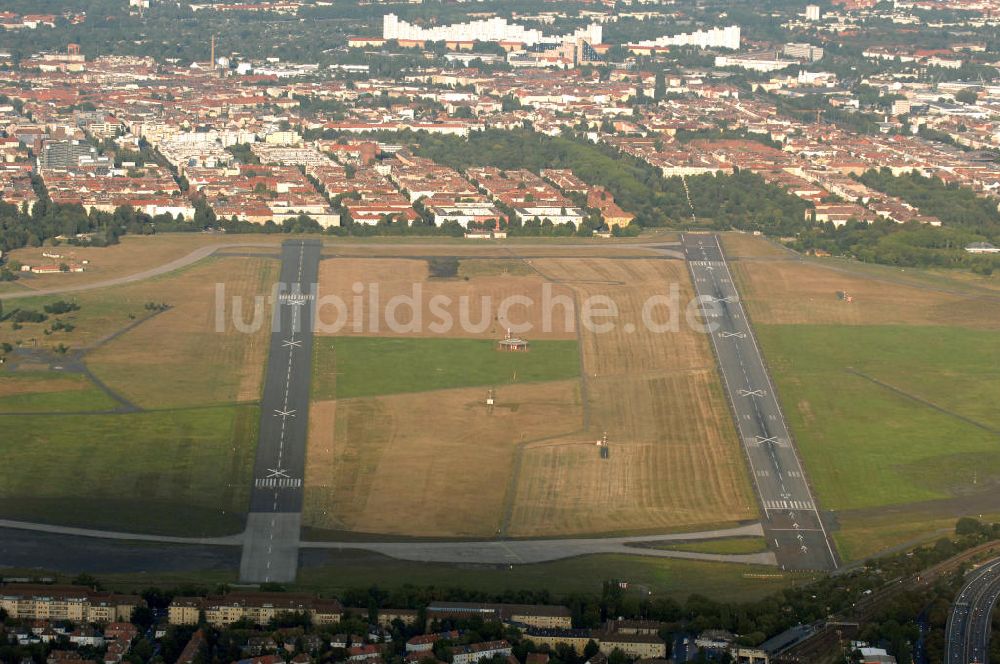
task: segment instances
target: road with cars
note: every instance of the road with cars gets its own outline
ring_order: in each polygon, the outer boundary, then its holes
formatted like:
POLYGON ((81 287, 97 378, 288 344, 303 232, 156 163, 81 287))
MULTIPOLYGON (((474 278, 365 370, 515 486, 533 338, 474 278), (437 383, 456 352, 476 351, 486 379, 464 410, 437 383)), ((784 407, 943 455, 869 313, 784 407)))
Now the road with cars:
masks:
POLYGON ((952 605, 946 629, 946 641, 945 664, 987 664, 993 610, 1000 597, 1000 557, 985 563, 969 574, 962 588, 952 605))

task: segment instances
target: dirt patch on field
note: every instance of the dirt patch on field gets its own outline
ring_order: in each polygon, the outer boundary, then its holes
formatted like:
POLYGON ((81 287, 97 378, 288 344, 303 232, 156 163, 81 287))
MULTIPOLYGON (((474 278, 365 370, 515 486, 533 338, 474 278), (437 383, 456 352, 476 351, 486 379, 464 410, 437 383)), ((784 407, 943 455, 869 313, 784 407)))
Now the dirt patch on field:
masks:
POLYGON ((747 304, 751 316, 756 323, 795 324, 803 323, 816 324, 869 325, 898 324, 966 326, 974 328, 1000 329, 1000 302, 971 295, 963 296, 920 287, 896 284, 860 275, 853 275, 798 261, 757 261, 732 264, 732 269, 742 296, 747 304), (853 301, 839 298, 837 292, 847 293, 853 301))
POLYGON ((531 339, 575 339, 574 318, 565 316, 562 306, 548 307, 545 303, 569 301, 571 293, 567 288, 551 284, 537 274, 519 275, 510 273, 469 278, 429 278, 427 261, 415 259, 370 259, 337 258, 321 261, 319 296, 346 305, 343 310, 332 304, 320 306, 317 335, 433 336, 500 339, 510 327, 527 325, 529 329, 519 332, 531 339), (389 303, 400 296, 417 305, 401 301, 398 307, 392 308, 389 303), (389 325, 394 319, 402 328, 389 325), (414 319, 414 310, 419 310, 418 319, 414 319), (556 312, 547 318, 546 310, 556 312))
POLYGON ((403 283, 422 282, 427 280, 429 273, 427 261, 418 259, 376 259, 354 258, 334 258, 321 261, 319 275, 321 296, 331 292, 342 297, 353 296, 352 285, 357 282, 362 284, 377 283, 403 283))
POLYGON ((592 259, 574 261, 558 260, 539 261, 535 264, 547 276, 573 288, 577 295, 579 311, 583 314, 588 301, 593 302, 591 311, 597 311, 603 301, 611 302, 618 313, 613 317, 592 319, 599 325, 610 323, 609 331, 582 329, 581 342, 588 376, 623 375, 662 370, 685 370, 714 365, 707 340, 688 326, 684 311, 693 296, 685 265, 676 261, 616 261, 592 259), (673 321, 669 312, 672 306, 674 311, 673 321))
POLYGON ((485 405, 486 390, 477 389, 448 390, 409 395, 314 403, 310 415, 310 430, 303 525, 314 528, 403 535, 484 537, 494 535, 500 527, 517 447, 534 439, 564 435, 579 428, 581 420, 577 382, 573 381, 505 386, 496 392, 497 405, 491 412, 485 405))

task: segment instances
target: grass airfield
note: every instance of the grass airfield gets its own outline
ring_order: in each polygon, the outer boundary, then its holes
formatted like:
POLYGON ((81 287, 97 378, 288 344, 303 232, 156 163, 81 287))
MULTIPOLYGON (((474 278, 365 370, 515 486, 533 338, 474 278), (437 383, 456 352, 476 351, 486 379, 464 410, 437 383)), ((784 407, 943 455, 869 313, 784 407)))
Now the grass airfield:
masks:
POLYGON ((949 531, 960 516, 998 513, 1000 507, 995 489, 1000 485, 1000 419, 994 406, 1000 396, 1000 303, 989 280, 959 274, 952 278, 940 272, 858 265, 835 259, 789 259, 791 254, 764 240, 734 235, 725 242, 735 276, 775 382, 788 421, 821 507, 832 514, 834 539, 844 560, 854 560, 949 531), (852 295, 851 303, 838 297, 838 290, 852 295))
MULTIPOLYGON (((529 537, 695 530, 753 520, 757 510, 707 340, 699 334, 588 333, 562 326, 529 337, 533 350, 521 356, 492 350, 507 325, 497 319, 483 331, 419 337, 346 332, 316 337, 304 524, 309 538, 356 536, 529 537), (593 443, 607 431, 612 442, 610 458, 602 461, 593 443), (483 403, 490 388, 498 399, 491 413, 483 403)), ((0 323, 0 340, 26 352, 0 369, 0 457, 0 518, 139 532, 197 536, 238 533, 246 510, 267 334, 218 334, 214 329, 215 283, 224 282, 230 295, 265 295, 277 274, 277 238, 264 238, 244 256, 215 256, 158 277, 112 287, 4 301, 4 311, 68 299, 81 307, 41 323, 0 323), (147 301, 171 305, 162 313, 145 309, 147 301), (72 324, 72 331, 51 329, 56 319, 72 324)), ((761 238, 729 234, 724 243, 820 505, 831 513, 839 553, 848 561, 938 535, 963 515, 1000 514, 1000 421, 993 406, 1000 396, 1000 310, 993 283, 966 275, 885 268, 824 259, 800 260, 761 238), (852 294, 851 304, 836 298, 837 290, 852 294)), ((357 280, 378 280, 390 294, 420 282, 429 294, 503 297, 515 293, 538 294, 545 283, 571 299, 606 294, 620 304, 623 321, 636 321, 643 298, 673 283, 691 292, 684 263, 654 259, 642 246, 613 244, 601 253, 591 243, 565 249, 444 243, 368 245, 354 241, 328 245, 320 281, 345 296, 357 280), (456 275, 434 278, 417 255, 460 256, 456 275), (560 251, 588 254, 565 259, 560 251)), ((4 288, 6 292, 100 282, 174 260, 220 238, 136 237, 90 256, 101 274, 50 275, 4 288)), ((615 562, 609 567, 681 591, 679 561, 615 562)), ((760 546, 753 540, 684 545, 681 549, 744 553, 760 546)), ((455 568, 407 563, 411 574, 431 580, 455 568)), ((304 583, 346 583, 323 568, 305 569, 304 583)), ((347 567, 385 574, 389 562, 353 557, 347 567)), ((738 567, 704 564, 726 583, 741 583, 738 567)), ((466 577, 477 584, 502 577, 494 570, 473 570, 466 577)), ((527 582, 534 572, 510 576, 527 582)))
POLYGON ((690 298, 691 286, 685 265, 677 260, 543 257, 500 259, 460 258, 455 277, 433 277, 425 260, 401 258, 329 259, 321 265, 321 293, 334 293, 348 302, 358 283, 378 282, 383 300, 412 293, 417 285, 425 297, 468 298, 473 309, 468 320, 493 322, 477 329, 459 325, 432 336, 407 336, 391 330, 384 320, 359 330, 351 327, 316 339, 304 519, 308 537, 339 538, 348 533, 417 537, 537 537, 648 533, 736 525, 758 514, 706 338, 683 325, 676 331, 656 333, 640 323, 642 304, 651 295, 667 295, 673 286, 690 298), (621 313, 611 333, 588 330, 556 309, 553 326, 545 326, 540 306, 517 311, 517 321, 530 323, 528 353, 498 352, 495 348, 510 322, 483 309, 511 295, 523 295, 540 304, 547 288, 574 304, 596 295, 615 301, 621 313), (607 432, 611 442, 607 459, 594 444, 607 432), (491 410, 484 402, 492 389, 497 403, 491 410))

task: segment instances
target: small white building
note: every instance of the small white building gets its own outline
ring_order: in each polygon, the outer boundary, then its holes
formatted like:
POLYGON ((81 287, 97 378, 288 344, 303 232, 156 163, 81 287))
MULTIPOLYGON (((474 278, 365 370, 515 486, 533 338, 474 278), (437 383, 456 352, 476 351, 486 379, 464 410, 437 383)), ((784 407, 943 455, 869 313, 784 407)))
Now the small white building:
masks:
POLYGON ((510 656, 512 652, 511 646, 506 640, 499 641, 476 643, 465 646, 457 646, 452 649, 453 664, 474 664, 484 659, 491 659, 497 655, 510 656))
POLYGON ((965 247, 965 252, 973 254, 995 254, 1000 253, 1000 248, 997 247, 988 242, 976 242, 970 244, 965 247))
POLYGON ((431 210, 435 225, 440 226, 446 221, 454 220, 463 228, 468 228, 470 223, 477 223, 489 228, 495 227, 496 221, 502 219, 502 215, 492 204, 481 204, 468 203, 448 206, 433 206, 431 210))
POLYGON ((514 212, 519 219, 524 222, 537 218, 543 222, 547 219, 556 225, 571 223, 574 227, 579 228, 585 217, 584 213, 580 209, 571 207, 558 207, 539 206, 535 207, 520 207, 514 208, 514 212))

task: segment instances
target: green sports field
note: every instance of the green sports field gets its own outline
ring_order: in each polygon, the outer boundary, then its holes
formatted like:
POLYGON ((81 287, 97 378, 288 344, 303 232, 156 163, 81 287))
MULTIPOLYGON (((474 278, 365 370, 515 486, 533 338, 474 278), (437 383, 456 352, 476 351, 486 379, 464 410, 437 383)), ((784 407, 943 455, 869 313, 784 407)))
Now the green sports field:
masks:
POLYGON ((312 399, 317 400, 340 399, 469 387, 571 379, 579 376, 579 356, 577 341, 555 340, 533 341, 528 352, 497 352, 494 341, 474 339, 358 337, 318 338, 315 344, 312 399))

